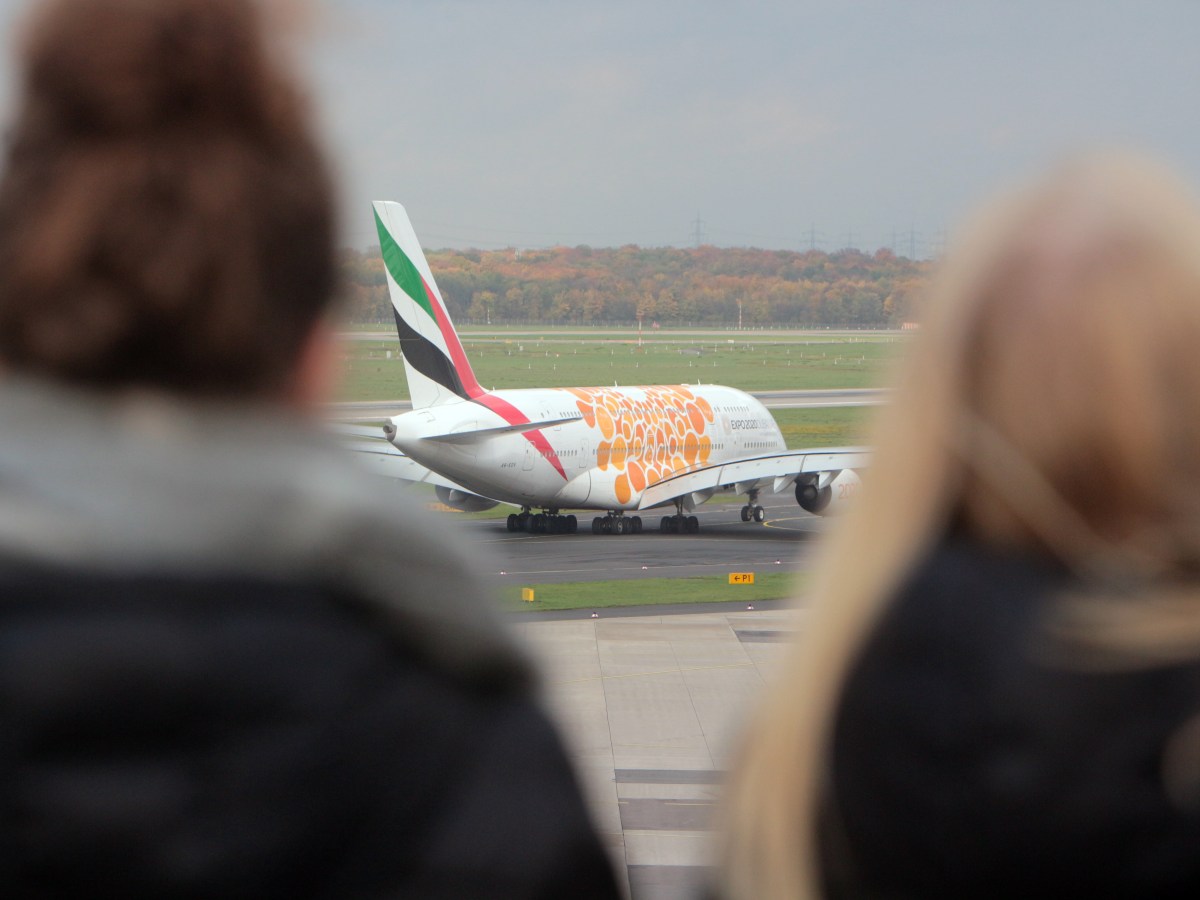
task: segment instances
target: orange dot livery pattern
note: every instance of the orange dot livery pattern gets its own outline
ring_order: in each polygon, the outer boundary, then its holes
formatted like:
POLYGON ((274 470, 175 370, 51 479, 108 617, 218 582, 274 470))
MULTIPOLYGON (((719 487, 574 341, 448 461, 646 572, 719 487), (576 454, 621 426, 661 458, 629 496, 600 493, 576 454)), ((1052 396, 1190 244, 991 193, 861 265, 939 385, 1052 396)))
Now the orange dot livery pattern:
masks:
POLYGON ((647 487, 680 472, 707 464, 713 445, 709 427, 715 420, 714 411, 708 401, 682 386, 640 387, 641 400, 631 396, 631 391, 600 388, 571 388, 579 410, 588 426, 600 429, 601 440, 597 447, 597 465, 600 470, 614 473, 615 499, 624 505, 647 487))

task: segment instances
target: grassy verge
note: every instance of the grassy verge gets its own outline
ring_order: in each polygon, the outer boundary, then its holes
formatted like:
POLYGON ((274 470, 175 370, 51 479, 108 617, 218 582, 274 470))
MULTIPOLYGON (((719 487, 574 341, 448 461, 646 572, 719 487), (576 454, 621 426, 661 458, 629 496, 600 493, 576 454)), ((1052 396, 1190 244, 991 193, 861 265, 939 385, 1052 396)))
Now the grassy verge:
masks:
MULTIPOLYGON (((778 341, 767 344, 711 340, 683 344, 654 341, 643 345, 602 343, 594 340, 545 340, 516 338, 500 341, 474 341, 464 337, 465 348, 481 384, 488 388, 699 383, 725 384, 745 390, 858 388, 879 386, 903 344, 894 339, 870 341, 859 338, 802 343, 778 341)), ((344 348, 342 400, 401 400, 409 396, 396 340, 357 341, 344 348)))
POLYGON ((648 578, 636 580, 623 580, 516 585, 504 588, 501 595, 502 609, 518 611, 605 608, 626 606, 739 601, 750 602, 791 597, 799 586, 800 577, 789 573, 757 574, 753 585, 729 585, 727 575, 680 578, 648 578), (531 602, 521 600, 522 587, 534 588, 535 600, 531 602))
POLYGON ((864 443, 875 409, 871 407, 818 407, 809 409, 778 409, 770 410, 778 425, 789 449, 859 445, 864 443))

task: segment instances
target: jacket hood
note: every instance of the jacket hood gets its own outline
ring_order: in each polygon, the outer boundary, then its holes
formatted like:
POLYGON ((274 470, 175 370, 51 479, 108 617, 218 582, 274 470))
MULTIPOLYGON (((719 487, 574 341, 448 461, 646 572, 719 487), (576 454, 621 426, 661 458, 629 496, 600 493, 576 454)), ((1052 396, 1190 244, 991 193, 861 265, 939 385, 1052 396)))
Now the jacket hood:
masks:
POLYGON ((524 667, 496 612, 482 602, 488 596, 459 547, 462 541, 426 511, 413 509, 397 482, 361 471, 335 440, 303 417, 262 405, 197 403, 145 392, 110 395, 9 378, 0 391, 0 560, 114 572, 236 575, 327 584, 340 596, 356 597, 400 639, 449 671, 471 679, 523 678, 524 667))

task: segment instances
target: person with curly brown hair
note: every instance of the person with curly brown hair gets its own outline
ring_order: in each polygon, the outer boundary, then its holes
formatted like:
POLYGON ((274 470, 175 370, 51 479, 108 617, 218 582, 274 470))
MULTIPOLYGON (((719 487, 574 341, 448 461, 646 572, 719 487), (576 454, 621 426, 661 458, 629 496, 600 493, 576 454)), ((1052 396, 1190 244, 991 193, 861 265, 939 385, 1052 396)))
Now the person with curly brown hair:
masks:
POLYGON ((337 357, 329 320, 334 284, 333 187, 296 81, 288 73, 260 7, 250 0, 51 0, 36 7, 23 35, 23 84, 0 183, 0 838, 0 892, 9 897, 614 897, 615 879, 588 819, 560 740, 534 698, 525 662, 480 600, 487 596, 447 533, 397 507, 326 438, 314 418, 329 394, 337 357))

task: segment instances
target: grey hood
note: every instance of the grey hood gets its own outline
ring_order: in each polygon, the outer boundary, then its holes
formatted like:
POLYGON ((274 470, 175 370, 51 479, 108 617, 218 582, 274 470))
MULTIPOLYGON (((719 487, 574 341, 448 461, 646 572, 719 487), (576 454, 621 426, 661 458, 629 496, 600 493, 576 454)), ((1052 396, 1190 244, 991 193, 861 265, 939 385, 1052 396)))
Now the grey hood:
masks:
POLYGON ((429 511, 411 508, 394 482, 359 470, 337 443, 308 421, 265 406, 196 404, 148 393, 99 394, 9 378, 0 387, 0 560, 119 572, 246 576, 320 583, 364 606, 395 634, 445 668, 470 678, 519 677, 524 670, 519 656, 451 531, 429 511))

